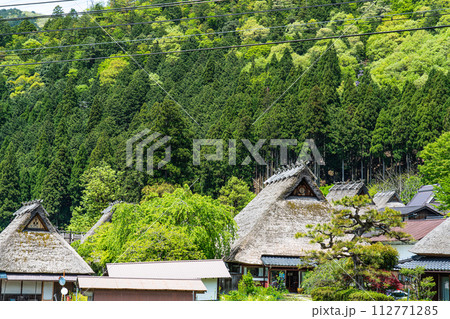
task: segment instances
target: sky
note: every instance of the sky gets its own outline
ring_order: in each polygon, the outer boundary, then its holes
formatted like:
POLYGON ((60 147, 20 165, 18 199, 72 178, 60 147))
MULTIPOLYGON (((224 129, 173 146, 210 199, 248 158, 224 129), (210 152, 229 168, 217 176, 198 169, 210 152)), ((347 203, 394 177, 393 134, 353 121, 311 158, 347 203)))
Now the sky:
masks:
POLYGON ((51 14, 56 6, 59 5, 63 8, 64 12, 67 13, 73 8, 77 11, 82 11, 91 6, 91 2, 95 3, 100 2, 104 3, 107 1, 97 0, 78 0, 65 2, 44 4, 37 4, 24 6, 20 6, 14 7, 14 4, 35 3, 39 2, 52 1, 58 1, 56 0, 0 0, 0 9, 6 9, 15 8, 19 9, 23 11, 34 11, 41 14, 51 14), (12 5, 9 7, 2 7, 5 5, 12 5))

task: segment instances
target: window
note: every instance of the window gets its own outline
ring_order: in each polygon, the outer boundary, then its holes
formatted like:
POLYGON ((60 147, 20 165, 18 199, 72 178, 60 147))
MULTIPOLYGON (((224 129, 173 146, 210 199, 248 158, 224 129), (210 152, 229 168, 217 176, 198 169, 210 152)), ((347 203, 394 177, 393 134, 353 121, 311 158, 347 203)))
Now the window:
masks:
POLYGON ((444 301, 449 301, 450 299, 450 289, 449 277, 447 276, 443 277, 441 277, 441 300, 444 301))

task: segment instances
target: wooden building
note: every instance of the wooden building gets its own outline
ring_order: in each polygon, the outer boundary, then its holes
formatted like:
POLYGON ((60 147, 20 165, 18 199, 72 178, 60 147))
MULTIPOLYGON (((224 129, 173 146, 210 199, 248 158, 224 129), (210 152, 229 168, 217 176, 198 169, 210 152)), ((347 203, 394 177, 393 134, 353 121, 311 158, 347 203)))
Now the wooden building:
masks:
POLYGON ((224 259, 227 263, 232 277, 227 283, 224 290, 236 289, 241 276, 248 272, 252 274, 254 280, 265 286, 272 284, 276 281, 277 277, 284 278, 287 289, 292 292, 296 292, 302 280, 302 272, 309 267, 302 264, 301 257, 305 255, 308 250, 321 248, 317 244, 311 244, 309 238, 295 238, 295 233, 306 231, 306 225, 329 222, 329 204, 315 183, 316 178, 306 165, 300 164, 295 166, 287 167, 277 172, 264 182, 265 187, 235 218, 238 228, 237 238, 232 245, 230 254, 224 259))
POLYGON ((112 218, 113 215, 117 206, 116 205, 121 203, 120 201, 116 201, 111 203, 110 203, 108 207, 104 209, 101 213, 101 217, 100 218, 89 230, 81 239, 80 242, 83 243, 89 237, 95 234, 95 233, 97 229, 98 228, 105 223, 107 223, 111 222, 112 218))
POLYGON ((203 293, 207 290, 201 279, 156 279, 134 278, 120 278, 84 276, 78 277, 78 284, 83 294, 88 296, 89 300, 96 301, 195 301, 198 293, 203 293))
POLYGON ((211 259, 213 260, 193 260, 171 261, 147 262, 117 263, 107 264, 108 276, 114 278, 152 279, 188 280, 200 280, 206 289, 202 292, 196 291, 195 300, 218 300, 218 296, 220 289, 218 280, 231 278, 224 262, 221 260, 211 259))
POLYGON ((399 195, 395 192, 397 191, 391 190, 393 191, 382 191, 375 194, 373 198, 373 202, 374 202, 378 209, 389 207, 389 208, 400 207, 404 207, 405 205, 400 199, 399 195))
POLYGON ((411 248, 410 251, 416 255, 404 260, 401 260, 397 266, 398 269, 406 268, 413 269, 420 266, 425 268, 425 276, 432 276, 436 285, 437 294, 434 299, 448 301, 450 300, 450 219, 445 219, 442 223, 431 231, 411 248))
POLYGON ((330 188, 329 192, 326 197, 327 201, 331 204, 335 201, 340 200, 345 197, 353 197, 359 195, 366 195, 370 197, 368 189, 362 181, 357 182, 345 182, 337 183, 330 188))
POLYGON ((92 269, 62 237, 56 230, 49 220, 47 213, 39 201, 33 201, 24 204, 19 210, 14 213, 14 219, 0 234, 0 279, 1 289, 0 300, 60 300, 62 287, 58 282, 61 276, 64 276, 66 282, 65 286, 70 292, 75 292, 75 283, 78 275, 87 275, 93 273, 92 269))

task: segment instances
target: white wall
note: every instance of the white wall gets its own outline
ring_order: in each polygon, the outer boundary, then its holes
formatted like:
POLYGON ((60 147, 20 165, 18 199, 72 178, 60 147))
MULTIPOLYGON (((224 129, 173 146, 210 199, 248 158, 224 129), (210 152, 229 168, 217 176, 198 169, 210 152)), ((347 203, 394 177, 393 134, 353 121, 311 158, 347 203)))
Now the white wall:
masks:
POLYGON ((217 292, 218 280, 219 279, 216 278, 212 279, 202 279, 203 284, 206 286, 207 291, 204 293, 197 293, 196 298, 196 300, 217 300, 217 292))
POLYGON ((397 250, 399 254, 399 260, 407 259, 414 255, 413 253, 409 252, 409 248, 410 249, 415 245, 411 244, 391 244, 391 246, 397 250))

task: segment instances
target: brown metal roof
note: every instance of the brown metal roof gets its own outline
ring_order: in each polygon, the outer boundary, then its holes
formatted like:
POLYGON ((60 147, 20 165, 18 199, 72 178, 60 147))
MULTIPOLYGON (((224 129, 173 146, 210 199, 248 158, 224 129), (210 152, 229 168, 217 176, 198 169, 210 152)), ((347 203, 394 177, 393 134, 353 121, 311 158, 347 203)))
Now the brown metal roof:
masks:
MULTIPOLYGON (((441 224, 446 219, 432 219, 410 220, 406 220, 404 228, 396 227, 392 229, 396 231, 401 231, 410 234, 416 241, 420 240, 424 237, 435 228, 441 224)), ((394 241, 397 239, 388 238, 385 236, 379 236, 371 239, 373 241, 379 241, 383 242, 388 241, 394 241)))
POLYGON ((81 276, 78 279, 78 284, 81 289, 97 289, 120 290, 145 290, 186 291, 204 292, 208 290, 200 279, 153 279, 131 278, 117 278, 105 277, 81 276))
POLYGON ((131 278, 153 278, 176 279, 193 279, 216 278, 231 278, 223 260, 186 260, 184 261, 143 262, 107 264, 108 273, 110 277, 131 278))

